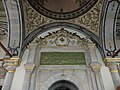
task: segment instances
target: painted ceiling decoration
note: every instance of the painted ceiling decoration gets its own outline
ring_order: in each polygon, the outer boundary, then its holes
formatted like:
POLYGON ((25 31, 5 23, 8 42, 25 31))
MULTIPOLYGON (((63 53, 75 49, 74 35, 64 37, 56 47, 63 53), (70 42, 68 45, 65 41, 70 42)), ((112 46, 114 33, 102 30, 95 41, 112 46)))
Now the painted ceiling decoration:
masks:
POLYGON ((82 15, 88 11, 96 4, 98 0, 28 0, 28 1, 33 8, 40 13, 50 18, 55 19, 63 20, 70 19, 77 17, 82 15))
POLYGON ((116 28, 116 38, 120 40, 120 10, 119 10, 117 19, 116 28))
MULTIPOLYGON (((78 25, 83 27, 87 29, 93 33, 97 36, 99 37, 100 32, 99 29, 100 21, 101 13, 103 2, 103 0, 99 0, 94 6, 93 8, 92 8, 83 15, 78 17, 74 19, 66 20, 64 20, 66 22, 78 25)), ((25 33, 26 37, 27 35, 39 27, 43 26, 44 25, 50 24, 51 23, 63 21, 63 20, 57 20, 49 18, 43 15, 42 15, 33 8, 29 3, 30 2, 25 1, 27 2, 24 2, 24 7, 25 5, 24 9, 26 17, 25 16, 26 20, 25 19, 26 29, 25 33)))

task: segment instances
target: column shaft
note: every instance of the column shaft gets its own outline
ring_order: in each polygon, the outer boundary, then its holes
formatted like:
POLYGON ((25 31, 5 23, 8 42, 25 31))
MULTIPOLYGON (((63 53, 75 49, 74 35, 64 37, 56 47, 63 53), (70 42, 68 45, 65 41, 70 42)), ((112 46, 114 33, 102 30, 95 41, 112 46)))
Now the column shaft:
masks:
POLYGON ((19 58, 11 58, 9 59, 5 59, 4 62, 4 66, 8 71, 6 74, 5 79, 2 90, 10 90, 11 89, 12 81, 13 83, 14 73, 16 69, 19 65, 20 63, 19 58))
POLYGON ((34 72, 31 76, 31 80, 30 89, 28 90, 35 90, 36 77, 36 72, 34 72))
POLYGON ((102 81, 101 78, 100 72, 96 74, 96 71, 95 73, 95 77, 97 86, 97 90, 104 90, 104 86, 102 81))
POLYGON ((23 85, 23 86, 22 90, 29 90, 31 78, 31 72, 26 71, 24 80, 23 85))
POLYGON ((35 64, 33 63, 28 63, 24 65, 26 71, 25 74, 24 81, 23 85, 22 90, 30 90, 31 77, 31 73, 32 74, 35 67, 35 64))
POLYGON ((115 87, 120 86, 120 78, 117 67, 117 63, 113 62, 111 62, 109 66, 110 72, 111 72, 111 76, 112 76, 115 87))
POLYGON ((104 86, 101 79, 100 70, 102 64, 98 62, 93 62, 90 64, 92 69, 94 73, 95 80, 96 82, 97 90, 105 90, 104 87, 104 86))
POLYGON ((5 78, 4 84, 2 90, 10 90, 12 83, 14 75, 14 72, 7 72, 5 78))
MULTIPOLYGON (((38 43, 36 43, 36 39, 34 42, 33 40, 30 44, 29 42, 28 48, 29 50, 29 54, 26 64, 24 66, 26 72, 25 73, 24 81, 23 85, 22 90, 30 90, 31 80, 31 76, 35 67, 35 56, 38 43)), ((33 82, 32 84, 34 84, 33 82)))

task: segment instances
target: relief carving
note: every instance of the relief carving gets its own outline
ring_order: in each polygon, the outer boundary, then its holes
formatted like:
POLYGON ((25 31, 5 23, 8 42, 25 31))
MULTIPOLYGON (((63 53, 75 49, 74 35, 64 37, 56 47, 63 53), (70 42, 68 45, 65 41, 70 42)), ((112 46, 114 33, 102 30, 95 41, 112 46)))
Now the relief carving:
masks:
POLYGON ((39 46, 80 46, 78 45, 86 46, 86 45, 88 41, 89 40, 87 40, 84 38, 80 38, 80 37, 75 34, 77 33, 72 33, 65 30, 63 29, 65 28, 61 28, 61 29, 55 32, 49 33, 49 35, 44 37, 45 38, 41 38, 41 36, 38 40, 39 44, 39 46))
MULTIPOLYGON (((103 0, 99 0, 98 2, 93 8, 83 15, 77 18, 70 20, 62 20, 64 22, 68 22, 76 24, 81 26, 89 30, 96 35, 99 36, 99 31, 100 17, 102 8, 103 0)), ((48 18, 40 14, 31 7, 27 1, 23 4, 27 4, 23 6, 27 6, 25 7, 26 19, 26 34, 30 33, 31 32, 37 28, 43 25, 53 22, 60 22, 61 20, 56 20, 48 18)))
POLYGON ((31 32, 37 28, 41 26, 39 25, 42 25, 46 23, 49 23, 50 20, 48 20, 50 19, 41 15, 31 7, 27 1, 23 4, 26 4, 25 7, 26 5, 25 9, 26 19, 25 17, 26 21, 26 34, 31 32))
POLYGON ((103 1, 101 0, 94 6, 94 8, 89 11, 84 15, 72 20, 69 21, 73 22, 74 22, 74 23, 84 27, 89 30, 96 35, 99 36, 99 30, 100 18, 102 6, 103 1))

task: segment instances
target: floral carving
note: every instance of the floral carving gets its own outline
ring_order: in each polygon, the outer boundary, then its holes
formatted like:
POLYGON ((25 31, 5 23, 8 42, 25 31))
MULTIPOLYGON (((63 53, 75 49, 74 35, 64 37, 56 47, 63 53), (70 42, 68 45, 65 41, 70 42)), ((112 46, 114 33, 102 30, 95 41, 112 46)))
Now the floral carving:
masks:
POLYGON ((41 25, 42 24, 43 24, 47 22, 49 18, 45 17, 41 15, 31 7, 28 3, 27 1, 26 4, 26 11, 25 9, 26 13, 25 11, 26 15, 26 33, 30 33, 31 32, 41 25))
POLYGON ((45 38, 41 38, 41 36, 38 40, 40 46, 47 46, 45 45, 52 46, 76 46, 83 45, 83 46, 87 44, 88 41, 84 38, 80 38, 80 37, 75 34, 77 33, 72 33, 65 30, 63 29, 65 28, 61 28, 61 29, 55 32, 49 33, 49 35, 44 37, 45 38))
MULTIPOLYGON (((78 17, 78 18, 73 19, 69 20, 62 20, 62 22, 65 22, 63 21, 73 23, 83 27, 87 29, 96 35, 99 36, 99 31, 100 17, 102 8, 103 0, 99 0, 97 4, 90 10, 83 15, 78 17)), ((27 1, 26 1, 24 6, 27 6, 25 7, 26 19, 26 34, 30 33, 31 32, 37 28, 43 25, 53 22, 60 22, 61 20, 56 20, 48 18, 42 15, 36 11, 31 7, 27 1)))
POLYGON ((97 35, 98 37, 99 33, 99 28, 100 18, 102 6, 102 2, 104 1, 100 0, 94 7, 93 9, 92 9, 82 16, 75 19, 71 20, 70 21, 82 26, 86 28, 92 32, 93 33, 97 35))

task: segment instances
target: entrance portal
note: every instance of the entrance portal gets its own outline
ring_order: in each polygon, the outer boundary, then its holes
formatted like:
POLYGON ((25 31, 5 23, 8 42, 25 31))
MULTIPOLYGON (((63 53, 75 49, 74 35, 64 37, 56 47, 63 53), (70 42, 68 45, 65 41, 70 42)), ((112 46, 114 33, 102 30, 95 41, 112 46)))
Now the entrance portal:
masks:
POLYGON ((71 82, 64 80, 60 80, 62 81, 58 81, 53 84, 52 84, 48 90, 79 90, 77 86, 71 82))

